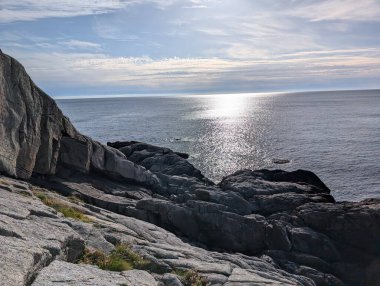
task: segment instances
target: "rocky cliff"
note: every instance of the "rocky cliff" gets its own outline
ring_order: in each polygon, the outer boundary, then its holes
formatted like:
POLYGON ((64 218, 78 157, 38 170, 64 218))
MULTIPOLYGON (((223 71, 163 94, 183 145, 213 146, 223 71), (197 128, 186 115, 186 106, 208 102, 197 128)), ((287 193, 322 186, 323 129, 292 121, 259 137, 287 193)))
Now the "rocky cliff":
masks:
POLYGON ((217 186, 187 161, 188 155, 160 147, 138 142, 116 142, 103 145, 79 133, 62 113, 53 100, 36 86, 19 62, 0 52, 0 171, 3 175, 0 179, 0 275, 3 285, 224 285, 380 285, 380 200, 375 199, 358 202, 335 202, 328 187, 312 172, 301 170, 290 172, 278 170, 242 170, 226 177, 217 186))

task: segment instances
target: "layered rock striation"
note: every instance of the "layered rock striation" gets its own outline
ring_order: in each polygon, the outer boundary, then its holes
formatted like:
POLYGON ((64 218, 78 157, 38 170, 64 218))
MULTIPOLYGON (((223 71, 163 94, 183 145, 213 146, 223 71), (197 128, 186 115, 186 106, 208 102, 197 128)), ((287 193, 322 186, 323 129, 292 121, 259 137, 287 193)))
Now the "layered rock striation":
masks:
POLYGON ((79 133, 62 113, 53 100, 36 86, 19 63, 7 55, 0 53, 0 172, 8 177, 0 177, 0 246, 3 258, 0 262, 0 276, 10 285, 183 285, 178 270, 195 270, 210 285, 379 285, 380 244, 380 199, 371 199, 360 202, 336 202, 325 184, 312 172, 301 170, 290 172, 278 170, 242 170, 226 177, 218 184, 213 183, 188 161, 188 155, 145 143, 131 141, 110 143, 106 146, 79 133), (118 273, 102 270, 92 265, 76 264, 86 248, 100 249, 106 253, 110 252, 120 243, 127 243, 138 253, 155 266, 150 270, 131 270, 118 273), (33 191, 37 186, 47 188, 50 196, 81 210, 91 220, 83 222, 65 218, 58 212, 42 203, 33 191), (80 201, 70 201, 72 197, 80 198, 80 201))

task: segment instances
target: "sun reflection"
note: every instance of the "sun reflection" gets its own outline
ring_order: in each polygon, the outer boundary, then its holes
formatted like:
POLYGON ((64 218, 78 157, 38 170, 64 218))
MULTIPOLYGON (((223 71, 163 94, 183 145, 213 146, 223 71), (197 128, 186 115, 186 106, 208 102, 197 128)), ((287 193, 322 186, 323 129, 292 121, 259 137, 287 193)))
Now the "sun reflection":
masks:
POLYGON ((228 94, 222 95, 214 95, 210 97, 211 101, 210 102, 210 108, 206 113, 211 117, 223 117, 225 118, 238 117, 245 113, 247 106, 248 96, 244 94, 228 94))

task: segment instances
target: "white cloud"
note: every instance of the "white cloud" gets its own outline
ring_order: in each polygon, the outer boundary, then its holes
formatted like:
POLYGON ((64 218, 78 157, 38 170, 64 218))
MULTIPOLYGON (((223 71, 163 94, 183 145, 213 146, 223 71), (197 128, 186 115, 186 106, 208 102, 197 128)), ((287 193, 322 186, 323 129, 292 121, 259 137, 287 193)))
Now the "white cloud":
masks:
POLYGON ((0 22, 28 21, 52 17, 69 17, 86 15, 107 13, 107 12, 122 8, 128 3, 120 0, 80 0, 82 1, 74 0, 21 0, 17 1, 13 0, 2 0, 1 3, 0 18, 0 22))
POLYGON ((279 86, 291 83, 318 82, 329 81, 337 79, 357 79, 380 74, 380 49, 368 49, 364 54, 362 50, 354 50, 320 51, 310 52, 302 57, 298 54, 292 54, 267 60, 229 60, 217 58, 172 58, 154 59, 147 57, 128 58, 124 57, 112 57, 104 54, 82 53, 43 53, 30 53, 17 56, 37 83, 48 84, 58 90, 69 85, 75 88, 117 87, 126 92, 136 90, 147 92, 173 92, 190 91, 196 89, 205 91, 231 84, 238 90, 242 87, 249 87, 252 92, 274 84, 279 86))
MULTIPOLYGON (((126 90, 140 90, 159 92, 200 89, 205 91, 225 87, 238 89, 243 88, 253 90, 264 86, 268 89, 289 83, 326 82, 336 79, 349 79, 380 78, 380 51, 377 47, 379 42, 373 35, 374 26, 380 18, 380 0, 283 0, 244 0, 228 1, 206 0, 31 0, 1 0, 0 22, 10 22, 20 20, 35 20, 47 17, 69 17, 82 15, 101 14, 120 11, 112 15, 91 18, 88 36, 63 30, 54 37, 46 36, 45 31, 37 25, 25 32, 16 25, 0 33, 2 45, 26 65, 36 81, 58 88, 70 86, 81 88, 94 87, 119 87, 126 90), (110 54, 124 54, 124 57, 114 57, 110 54), (363 24, 356 21, 370 21, 370 25, 363 24), (207 9, 182 9, 191 7, 207 9), (141 57, 133 58, 127 55, 136 55, 141 57), (149 55, 155 58, 141 56, 149 55)), ((76 19, 79 24, 82 19, 76 19)))
POLYGON ((300 4, 295 6, 293 11, 289 9, 286 13, 290 15, 306 18, 312 21, 337 20, 364 21, 380 21, 380 1, 376 0, 319 0, 317 1, 310 1, 313 3, 306 5, 300 4))
POLYGON ((128 7, 145 4, 150 4, 161 9, 165 9, 173 5, 182 4, 187 7, 198 8, 205 8, 207 2, 212 0, 1 0, 0 7, 0 23, 5 23, 19 21, 31 21, 46 18, 55 18, 70 17, 101 14, 107 13, 128 7))
POLYGON ((60 45, 64 46, 70 49, 78 49, 95 50, 99 50, 101 49, 101 45, 97 43, 90 42, 77 40, 71 39, 73 40, 65 41, 61 42, 60 45))

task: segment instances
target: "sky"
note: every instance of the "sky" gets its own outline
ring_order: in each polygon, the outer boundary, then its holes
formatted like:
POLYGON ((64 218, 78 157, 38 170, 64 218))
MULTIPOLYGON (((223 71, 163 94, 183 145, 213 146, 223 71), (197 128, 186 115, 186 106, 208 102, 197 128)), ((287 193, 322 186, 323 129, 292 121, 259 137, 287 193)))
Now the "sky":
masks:
POLYGON ((32 78, 40 87, 53 96, 144 94, 170 94, 263 92, 348 89, 380 89, 380 0, 167 0, 0 0, 0 48, 23 64, 32 78))

